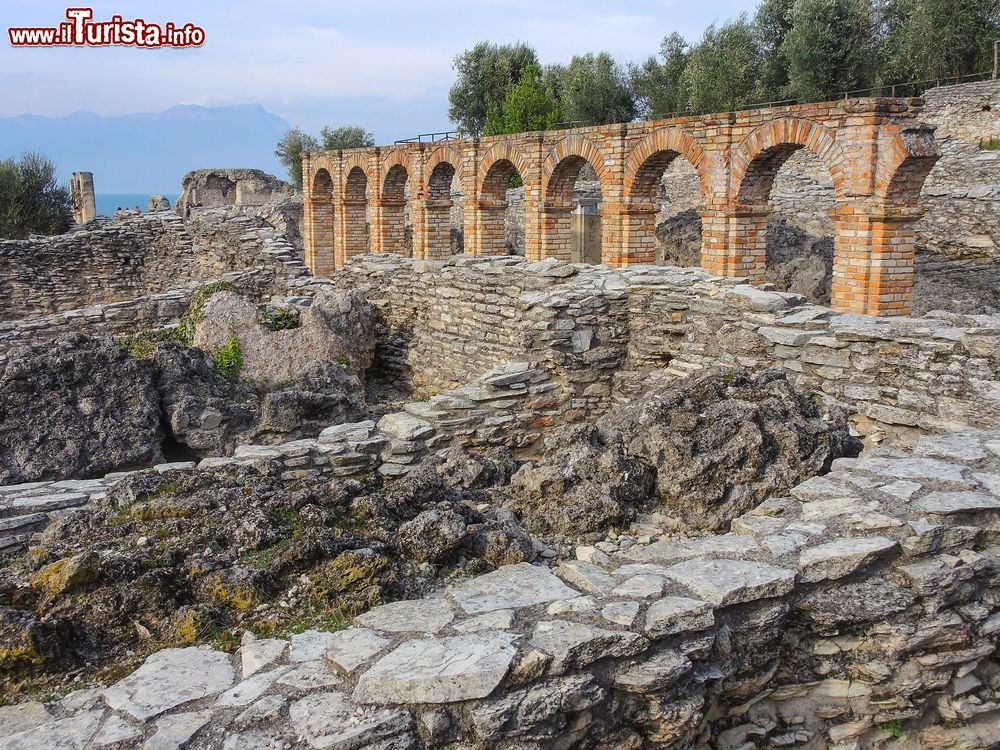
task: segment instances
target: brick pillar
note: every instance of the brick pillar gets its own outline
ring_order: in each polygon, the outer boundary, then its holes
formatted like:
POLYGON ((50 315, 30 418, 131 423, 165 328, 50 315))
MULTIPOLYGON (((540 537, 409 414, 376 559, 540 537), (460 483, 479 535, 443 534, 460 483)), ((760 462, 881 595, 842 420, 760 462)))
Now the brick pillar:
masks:
POLYGON ((333 274, 336 268, 334 246, 334 209, 331 196, 326 196, 310 198, 306 204, 309 208, 308 213, 310 217, 307 230, 307 238, 306 263, 315 276, 328 276, 333 274))
MULTIPOLYGON (((550 201, 548 205, 543 206, 541 212, 541 258, 536 258, 527 254, 527 221, 525 227, 526 239, 526 257, 532 260, 547 258, 554 258, 568 262, 572 260, 572 216, 573 206, 562 201, 550 201)), ((524 213, 527 220, 527 206, 524 213)))
POLYGON ((762 283, 765 278, 767 238, 767 228, 771 206, 741 206, 734 208, 702 210, 702 268, 715 275, 748 278, 751 283, 762 283))
POLYGON ((841 312, 883 316, 909 315, 913 284, 913 267, 915 240, 915 223, 924 212, 918 208, 890 209, 862 206, 840 205, 830 212, 835 228, 834 244, 835 248, 831 306, 841 312))
POLYGON ((477 255, 480 244, 478 239, 479 225, 479 200, 478 195, 465 191, 463 186, 462 204, 463 218, 463 254, 477 255))
POLYGON ((341 264, 345 263, 355 256, 366 252, 368 242, 367 213, 367 201, 363 199, 345 197, 343 201, 343 234, 344 238, 343 247, 343 259, 341 264))
POLYGON ((406 254, 405 237, 405 217, 406 201, 395 198, 385 198, 374 202, 373 210, 372 252, 385 253, 406 254))
MULTIPOLYGON (((544 217, 543 210, 543 201, 539 198, 537 189, 529 191, 526 183, 525 198, 523 203, 524 237, 524 245, 525 257, 530 260, 540 260, 545 257, 544 252, 542 234, 542 226, 544 217)), ((571 227, 567 223, 567 229, 571 232, 571 227)))
POLYGON ((602 195, 602 200, 600 204, 601 228, 601 262, 610 267, 617 267, 631 264, 624 260, 627 254, 628 231, 627 226, 627 216, 625 207, 622 203, 606 199, 602 195))
POLYGON ((478 205, 475 244, 471 249, 468 245, 468 236, 467 240, 466 251, 475 256, 493 256, 506 254, 505 221, 506 201, 499 201, 487 198, 480 198, 478 205))
MULTIPOLYGON (((656 262, 656 210, 654 204, 650 202, 633 201, 615 211, 609 206, 607 211, 601 214, 612 220, 608 229, 613 229, 616 218, 621 238, 617 243, 611 242, 604 252, 605 264, 616 267, 640 264, 651 264, 656 262)), ((609 243, 607 229, 601 242, 609 243)))
POLYGON ((451 222, 450 218, 452 203, 451 199, 434 198, 415 201, 414 206, 413 237, 414 258, 443 259, 451 256, 451 222))

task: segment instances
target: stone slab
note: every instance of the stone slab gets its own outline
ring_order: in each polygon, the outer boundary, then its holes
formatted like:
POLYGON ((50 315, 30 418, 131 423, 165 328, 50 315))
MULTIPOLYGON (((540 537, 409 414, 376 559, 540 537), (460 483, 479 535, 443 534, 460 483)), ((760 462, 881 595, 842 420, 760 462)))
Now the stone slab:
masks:
POLYGON ((503 609, 515 609, 579 597, 580 593, 567 585, 555 575, 543 568, 525 562, 502 567, 497 570, 450 587, 446 594, 468 614, 478 614, 503 609))
POLYGON ((361 703, 392 704, 419 703, 449 703, 485 697, 494 690, 506 674, 516 654, 515 641, 518 636, 503 632, 486 632, 442 638, 424 638, 411 640, 401 645, 382 658, 359 679, 354 694, 354 701, 361 703))
POLYGON ((102 695, 108 706, 127 713, 139 721, 147 721, 175 707, 220 693, 232 686, 235 676, 235 671, 225 653, 193 647, 177 649, 165 649, 152 655, 131 675, 105 690, 102 695))
POLYGON ((783 595, 793 588, 795 575, 793 571, 762 563, 738 560, 690 560, 667 568, 666 575, 695 595, 718 606, 724 606, 783 595))

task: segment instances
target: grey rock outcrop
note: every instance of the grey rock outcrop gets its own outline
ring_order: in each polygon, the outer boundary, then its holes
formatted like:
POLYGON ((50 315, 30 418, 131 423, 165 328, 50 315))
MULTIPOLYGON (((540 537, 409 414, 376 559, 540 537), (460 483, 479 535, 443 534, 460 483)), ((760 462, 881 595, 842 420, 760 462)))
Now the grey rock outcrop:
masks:
POLYGON ((0 375, 0 485, 55 478, 99 476, 117 469, 145 465, 158 459, 163 436, 152 364, 134 359, 113 343, 73 334, 59 339, 54 344, 23 347, 12 354, 0 375))
POLYGON ((816 403, 798 391, 777 370, 756 374, 737 368, 712 368, 689 378, 656 389, 632 403, 613 409, 594 425, 570 427, 559 432, 546 443, 550 452, 543 461, 522 467, 511 480, 511 508, 534 533, 578 536, 622 523, 647 503, 661 505, 693 527, 719 529, 764 499, 828 468, 831 461, 853 450, 845 414, 835 410, 825 422, 816 403))
POLYGON ((359 292, 345 292, 319 295, 301 315, 298 328, 270 331, 260 323, 257 305, 233 292, 222 292, 212 296, 204 307, 204 320, 198 325, 193 345, 213 353, 227 345, 235 337, 238 341, 243 360, 241 376, 244 380, 270 386, 294 380, 318 364, 340 363, 351 373, 362 376, 374 359, 375 333, 375 316, 371 307, 359 292))

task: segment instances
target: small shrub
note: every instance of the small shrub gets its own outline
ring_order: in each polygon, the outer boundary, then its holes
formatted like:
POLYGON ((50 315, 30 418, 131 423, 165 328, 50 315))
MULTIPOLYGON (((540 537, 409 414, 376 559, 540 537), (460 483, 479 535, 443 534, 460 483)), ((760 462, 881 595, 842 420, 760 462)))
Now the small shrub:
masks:
POLYGON ((337 364, 346 367, 350 364, 349 358, 345 355, 339 355, 336 360, 337 364))
POLYGON ((985 138, 981 140, 979 145, 981 150, 1000 150, 1000 137, 995 137, 993 138, 985 138))
POLYGON ((216 371, 226 379, 232 383, 236 383, 239 379, 240 374, 243 364, 243 358, 238 339, 234 336, 229 339, 228 343, 213 353, 213 358, 215 365, 216 371))
POLYGON ((289 330, 299 327, 299 315, 297 311, 293 309, 286 309, 272 310, 268 309, 263 311, 260 316, 261 324, 266 328, 272 331, 289 330))
POLYGON ((153 355, 159 343, 167 341, 183 341, 179 326, 146 331, 133 335, 116 338, 116 343, 123 348, 132 356, 139 359, 147 359, 153 355))
POLYGON ((181 317, 178 329, 178 339, 188 346, 193 345, 194 336, 198 325, 204 321, 204 307, 207 300, 217 293, 224 291, 230 291, 232 287, 229 282, 221 281, 204 286, 194 293, 187 309, 181 317))
POLYGON ((902 737, 903 733, 903 729, 902 720, 897 719, 891 721, 885 722, 879 725, 881 729, 888 732, 892 736, 896 738, 902 737))

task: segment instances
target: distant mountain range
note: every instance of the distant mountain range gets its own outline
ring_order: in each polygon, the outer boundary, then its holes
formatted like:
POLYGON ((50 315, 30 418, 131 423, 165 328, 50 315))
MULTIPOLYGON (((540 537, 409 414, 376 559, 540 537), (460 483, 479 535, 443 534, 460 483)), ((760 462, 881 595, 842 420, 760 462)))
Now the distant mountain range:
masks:
POLYGON ((0 119, 0 158, 16 156, 27 150, 40 152, 56 163, 65 182, 73 171, 93 171, 96 193, 177 193, 182 176, 193 169, 216 167, 236 167, 259 168, 285 179, 286 172, 274 155, 275 145, 290 126, 284 119, 266 111, 261 105, 210 107, 180 104, 163 112, 104 117, 84 110, 61 118, 27 115, 0 119))

